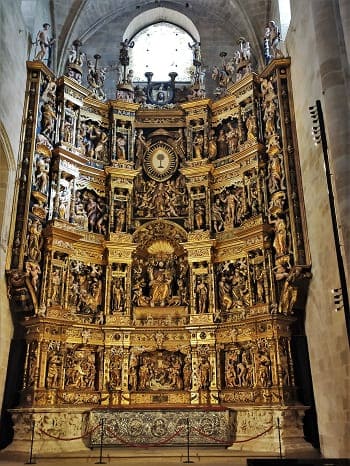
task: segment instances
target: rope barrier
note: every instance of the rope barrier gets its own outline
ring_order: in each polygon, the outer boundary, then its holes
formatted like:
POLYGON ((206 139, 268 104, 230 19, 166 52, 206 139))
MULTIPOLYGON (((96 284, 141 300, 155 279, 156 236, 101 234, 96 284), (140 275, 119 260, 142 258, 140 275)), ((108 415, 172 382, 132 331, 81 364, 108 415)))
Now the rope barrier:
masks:
POLYGON ((191 426, 191 430, 192 430, 198 433, 204 437, 208 438, 218 443, 222 444, 226 444, 231 443, 226 441, 225 441, 221 439, 218 439, 214 437, 207 434, 206 434, 198 429, 194 428, 196 427, 191 426))
POLYGON ((70 441, 82 439, 93 433, 97 428, 101 426, 101 424, 98 424, 95 426, 90 430, 81 436, 68 438, 64 438, 52 435, 52 434, 41 429, 37 429, 40 433, 52 438, 56 440, 66 441, 70 441))
MULTIPOLYGON (((218 439, 203 432, 198 429, 194 428, 196 427, 191 426, 191 430, 192 429, 204 437, 206 437, 218 443, 227 444, 228 442, 221 439, 218 439)), ((270 431, 273 427, 274 426, 270 426, 267 430, 258 434, 257 435, 244 440, 238 440, 231 443, 243 443, 248 442, 255 439, 260 437, 264 435, 270 431)))
MULTIPOLYGON (((177 436, 184 430, 184 425, 174 433, 156 443, 148 444, 147 445, 141 444, 137 444, 131 443, 125 440, 113 432, 107 427, 106 430, 110 437, 116 439, 126 446, 137 448, 147 448, 156 447, 168 443, 177 436)), ((271 426, 264 431, 254 436, 244 440, 237 440, 233 442, 229 442, 212 436, 207 434, 199 429, 191 426, 191 430, 195 431, 200 435, 220 444, 243 443, 256 439, 266 434, 274 428, 271 426)), ((86 432, 81 436, 66 438, 59 437, 54 435, 47 432, 42 429, 38 429, 40 433, 45 435, 56 440, 66 441, 70 441, 77 440, 85 438, 93 433, 97 428, 101 427, 101 424, 96 424, 93 428, 86 432)))
POLYGON ((172 434, 160 441, 159 442, 145 445, 141 444, 134 444, 126 441, 121 437, 112 432, 112 434, 108 428, 106 430, 110 436, 110 437, 114 438, 118 440, 125 445, 128 446, 136 448, 146 448, 144 449, 155 447, 166 444, 167 443, 177 436, 184 430, 184 426, 179 429, 173 434, 172 434))
POLYGON ((273 429, 273 426, 270 426, 268 429, 261 433, 247 439, 243 440, 239 440, 232 442, 235 443, 242 443, 250 441, 260 437, 264 435, 273 429))

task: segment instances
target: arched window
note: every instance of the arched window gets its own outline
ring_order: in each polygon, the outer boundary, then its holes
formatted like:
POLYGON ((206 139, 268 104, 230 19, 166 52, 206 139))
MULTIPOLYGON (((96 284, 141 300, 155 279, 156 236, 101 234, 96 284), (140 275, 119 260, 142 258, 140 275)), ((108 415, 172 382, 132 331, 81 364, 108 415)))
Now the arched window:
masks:
POLYGON ((170 72, 178 72, 177 81, 190 81, 190 72, 193 62, 193 54, 189 44, 193 44, 194 40, 185 30, 174 24, 163 21, 148 26, 140 31, 132 38, 134 46, 130 53, 130 67, 133 71, 134 77, 134 81, 147 81, 144 75, 147 71, 153 73, 152 81, 168 81, 170 72))
POLYGON ((281 32, 281 39, 284 41, 288 30, 291 18, 290 0, 279 0, 279 12, 280 16, 281 32))

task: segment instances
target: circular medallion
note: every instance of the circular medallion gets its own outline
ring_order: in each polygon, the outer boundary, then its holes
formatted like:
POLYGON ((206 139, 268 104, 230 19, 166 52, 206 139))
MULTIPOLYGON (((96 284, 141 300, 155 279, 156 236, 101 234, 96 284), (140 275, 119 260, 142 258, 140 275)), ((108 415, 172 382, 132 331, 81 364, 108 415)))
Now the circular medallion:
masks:
POLYGON ((144 157, 143 167, 145 171, 149 177, 157 181, 164 181, 170 178, 175 172, 177 168, 178 162, 177 156, 171 146, 165 143, 161 142, 156 143, 151 145, 144 157))

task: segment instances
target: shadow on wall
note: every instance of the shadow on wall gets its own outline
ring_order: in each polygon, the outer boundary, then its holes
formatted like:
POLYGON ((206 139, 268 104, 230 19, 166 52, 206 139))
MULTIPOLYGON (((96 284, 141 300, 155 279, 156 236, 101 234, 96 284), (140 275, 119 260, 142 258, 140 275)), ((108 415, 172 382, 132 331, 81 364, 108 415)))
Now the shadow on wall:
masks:
POLYGON ((302 404, 310 408, 305 410, 304 423, 303 427, 305 440, 311 443, 316 449, 320 448, 319 436, 316 411, 312 383, 312 379, 306 335, 300 335, 301 332, 297 332, 298 334, 292 336, 291 345, 294 363, 295 381, 297 389, 297 397, 302 404))
POLYGON ((23 376, 22 369, 24 366, 26 346, 24 340, 19 340, 13 339, 11 343, 9 355, 9 360, 6 378, 6 382, 1 416, 0 431, 0 449, 4 448, 10 444, 13 438, 13 424, 11 419, 11 415, 8 410, 17 406, 18 406, 20 399, 20 393, 22 386, 22 382, 23 376))

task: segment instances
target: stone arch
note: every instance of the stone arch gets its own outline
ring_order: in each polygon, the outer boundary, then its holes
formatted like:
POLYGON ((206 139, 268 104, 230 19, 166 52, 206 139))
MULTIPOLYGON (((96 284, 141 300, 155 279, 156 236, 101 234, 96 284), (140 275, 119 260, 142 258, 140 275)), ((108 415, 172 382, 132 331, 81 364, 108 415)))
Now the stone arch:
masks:
POLYGON ((195 41, 200 42, 200 36, 197 28, 193 22, 185 15, 175 10, 162 7, 158 7, 146 11, 138 15, 130 22, 123 35, 123 40, 132 38, 139 31, 152 24, 159 22, 167 22, 175 24, 183 29, 191 35, 195 41))
POLYGON ((8 242, 10 223, 9 209, 6 209, 6 206, 10 206, 12 202, 11 188, 13 184, 15 175, 15 161, 10 141, 5 128, 0 120, 0 231, 1 249, 6 250, 8 242))

